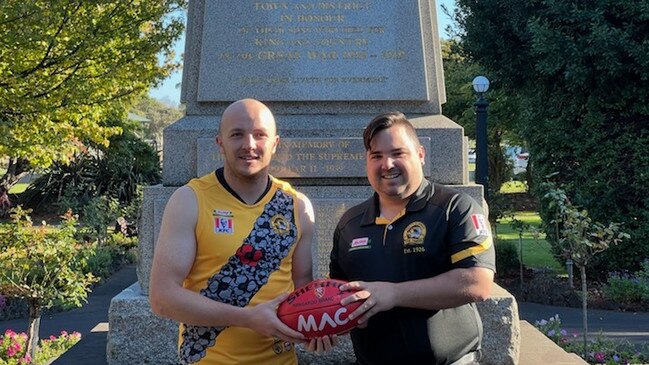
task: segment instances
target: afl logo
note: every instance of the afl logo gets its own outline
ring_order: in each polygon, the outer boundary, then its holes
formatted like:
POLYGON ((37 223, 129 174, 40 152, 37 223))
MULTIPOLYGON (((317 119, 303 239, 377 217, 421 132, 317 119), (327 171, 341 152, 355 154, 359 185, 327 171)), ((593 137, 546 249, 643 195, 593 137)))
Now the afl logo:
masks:
POLYGON ((409 244, 407 245, 413 244, 418 245, 423 244, 426 234, 426 229, 425 225, 421 222, 416 221, 408 225, 404 231, 403 236, 404 244, 409 244))
POLYGON ((276 215, 271 218, 270 223, 271 227, 276 234, 280 235, 284 235, 288 234, 290 227, 290 223, 284 216, 280 215, 276 215))

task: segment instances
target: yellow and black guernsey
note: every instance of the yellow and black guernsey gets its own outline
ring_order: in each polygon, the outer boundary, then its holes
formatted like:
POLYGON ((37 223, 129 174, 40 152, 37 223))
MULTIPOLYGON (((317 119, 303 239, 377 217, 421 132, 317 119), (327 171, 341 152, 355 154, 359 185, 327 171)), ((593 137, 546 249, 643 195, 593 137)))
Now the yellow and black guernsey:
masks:
MULTIPOLYGON (((495 271, 495 255, 489 226, 481 208, 470 196, 439 184, 434 184, 424 180, 403 211, 391 221, 381 217, 377 194, 359 205, 353 207, 344 214, 335 229, 330 265, 330 277, 335 279, 373 281, 402 282, 433 277, 456 268, 485 267, 495 271)), ((366 328, 352 330, 351 335, 358 364, 450 364, 466 354, 479 349, 482 335, 482 323, 474 303, 455 308, 433 311, 398 307, 375 315, 370 319, 366 328)))
MULTIPOLYGON (((213 173, 191 181, 187 184, 195 192, 198 203, 198 219, 195 231, 197 243, 195 261, 183 286, 213 300, 240 307, 253 306, 273 299, 280 294, 294 290, 291 274, 293 249, 300 238, 300 223, 296 212, 297 202, 296 191, 287 183, 271 177, 266 193, 253 205, 244 204, 227 185, 221 175, 213 173)), ((293 344, 276 338, 266 337, 250 329, 241 327, 207 327, 181 324, 179 331, 179 355, 181 363, 221 364, 297 364, 293 344)))

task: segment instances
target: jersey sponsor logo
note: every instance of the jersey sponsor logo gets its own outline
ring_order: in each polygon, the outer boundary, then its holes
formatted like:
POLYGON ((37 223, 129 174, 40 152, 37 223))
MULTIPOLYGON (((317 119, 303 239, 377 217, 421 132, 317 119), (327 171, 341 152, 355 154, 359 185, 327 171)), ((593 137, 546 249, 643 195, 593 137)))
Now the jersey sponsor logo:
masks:
POLYGON ((489 231, 487 222, 483 214, 474 214, 470 216, 477 235, 480 236, 487 237, 491 236, 489 231))
POLYGON ((277 215, 273 216, 270 221, 271 228, 274 230, 276 234, 281 235, 285 235, 289 232, 290 228, 291 228, 290 223, 283 215, 277 215))
POLYGON ((350 251, 361 249, 367 249, 371 248, 370 241, 368 237, 363 237, 361 238, 354 238, 350 244, 349 252, 350 251))
POLYGON ((233 234, 234 230, 234 220, 232 211, 215 209, 212 214, 213 218, 214 226, 214 233, 221 234, 233 234))
POLYGON ((419 245, 423 244, 425 239, 426 233, 426 228, 423 222, 417 221, 412 223, 407 226, 403 233, 403 237, 404 245, 419 245))

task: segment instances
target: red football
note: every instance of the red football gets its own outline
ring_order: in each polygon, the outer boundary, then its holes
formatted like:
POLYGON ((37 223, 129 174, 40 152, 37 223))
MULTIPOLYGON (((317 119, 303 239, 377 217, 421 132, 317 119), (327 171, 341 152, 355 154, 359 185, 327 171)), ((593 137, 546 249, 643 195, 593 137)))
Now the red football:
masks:
POLYGON ((288 298, 279 305, 277 312, 279 319, 288 326, 303 334, 309 339, 326 335, 343 334, 357 326, 357 319, 349 321, 348 316, 365 301, 361 300, 351 303, 346 306, 339 305, 342 299, 354 293, 354 291, 341 291, 339 287, 347 282, 331 279, 317 279, 291 293, 288 298))

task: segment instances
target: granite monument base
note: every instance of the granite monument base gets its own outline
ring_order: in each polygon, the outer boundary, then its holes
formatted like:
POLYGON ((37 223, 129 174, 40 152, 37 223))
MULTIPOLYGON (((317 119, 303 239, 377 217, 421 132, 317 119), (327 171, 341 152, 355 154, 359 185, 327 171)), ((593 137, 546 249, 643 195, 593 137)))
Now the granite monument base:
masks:
MULTIPOLYGON (((137 282, 112 299, 109 311, 110 330, 107 347, 107 360, 110 365, 143 364, 177 364, 177 355, 176 348, 178 336, 178 326, 176 322, 158 317, 151 312, 147 296, 143 294, 137 282)), ((484 334, 483 339, 483 365, 518 365, 520 337, 518 309, 515 297, 494 283, 491 297, 477 306, 483 321, 484 334)), ((337 365, 352 364, 355 360, 349 335, 340 336, 339 346, 325 354, 317 355, 305 351, 301 346, 297 346, 298 359, 300 364, 322 365, 327 364, 337 365)))

